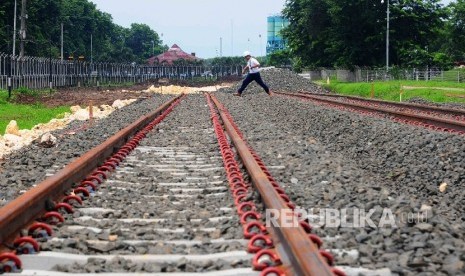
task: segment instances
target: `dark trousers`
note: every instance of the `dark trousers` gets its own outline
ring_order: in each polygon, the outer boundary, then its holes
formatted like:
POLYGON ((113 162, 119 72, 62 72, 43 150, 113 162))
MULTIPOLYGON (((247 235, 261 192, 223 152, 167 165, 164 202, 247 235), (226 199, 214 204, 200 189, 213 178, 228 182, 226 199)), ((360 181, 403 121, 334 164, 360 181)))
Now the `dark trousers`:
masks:
POLYGON ((263 81, 260 75, 260 73, 249 73, 242 83, 242 84, 238 91, 241 94, 252 81, 256 81, 268 94, 270 92, 269 88, 263 81))

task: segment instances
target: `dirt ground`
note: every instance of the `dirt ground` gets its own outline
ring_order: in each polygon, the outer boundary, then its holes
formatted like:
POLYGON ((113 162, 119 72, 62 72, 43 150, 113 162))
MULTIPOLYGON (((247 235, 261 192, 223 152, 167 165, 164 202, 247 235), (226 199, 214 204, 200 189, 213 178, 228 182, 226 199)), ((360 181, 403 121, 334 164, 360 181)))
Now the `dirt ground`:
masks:
POLYGON ((149 93, 137 92, 133 87, 126 87, 118 89, 112 89, 108 91, 103 89, 90 88, 70 89, 61 89, 51 95, 45 94, 34 97, 29 95, 20 95, 15 99, 15 103, 30 104, 40 103, 48 107, 81 105, 82 106, 88 106, 91 101, 93 105, 104 105, 102 104, 111 105, 116 100, 131 99, 143 97, 147 97, 149 93))
POLYGON ((53 107, 66 105, 71 106, 75 105, 88 106, 91 101, 93 105, 111 105, 115 100, 132 99, 149 97, 152 93, 142 92, 153 85, 157 87, 170 85, 174 85, 186 87, 199 87, 219 85, 227 83, 233 83, 238 80, 228 78, 216 81, 200 82, 195 82, 183 80, 171 80, 167 83, 160 83, 157 81, 150 81, 132 86, 110 87, 92 87, 70 88, 61 88, 52 94, 42 93, 36 96, 21 94, 16 96, 15 103, 30 104, 34 104, 39 103, 48 107, 53 107))

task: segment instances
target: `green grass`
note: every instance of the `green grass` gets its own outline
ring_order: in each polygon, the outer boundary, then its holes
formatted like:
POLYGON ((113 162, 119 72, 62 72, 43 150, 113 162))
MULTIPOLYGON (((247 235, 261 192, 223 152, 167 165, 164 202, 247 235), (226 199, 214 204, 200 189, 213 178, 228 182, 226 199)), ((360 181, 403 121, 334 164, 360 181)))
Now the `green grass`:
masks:
POLYGON ((8 92, 0 90, 0 134, 3 135, 6 127, 11 120, 16 120, 20 129, 30 129, 34 126, 40 123, 45 123, 56 117, 62 117, 64 112, 69 112, 69 107, 65 106, 53 108, 49 108, 45 107, 40 104, 28 105, 20 104, 16 104, 8 101, 8 92))
MULTIPOLYGON (((399 97, 401 86, 413 87, 415 89, 403 89, 402 101, 403 101, 416 97, 435 102, 454 102, 465 103, 465 98, 453 97, 454 96, 461 96, 465 97, 465 83, 438 81, 385 81, 381 82, 374 82, 374 97, 380 99, 392 101, 399 101, 399 97), (464 89, 460 91, 455 91, 455 88, 464 89)), ((339 82, 332 80, 330 85, 320 82, 321 85, 336 93, 347 95, 366 97, 370 97, 372 87, 372 83, 353 83, 339 82)))
POLYGON ((462 83, 465 78, 465 69, 451 69, 453 70, 445 71, 443 74, 436 77, 433 77, 432 80, 438 79, 437 80, 445 81, 458 82, 459 76, 462 83))

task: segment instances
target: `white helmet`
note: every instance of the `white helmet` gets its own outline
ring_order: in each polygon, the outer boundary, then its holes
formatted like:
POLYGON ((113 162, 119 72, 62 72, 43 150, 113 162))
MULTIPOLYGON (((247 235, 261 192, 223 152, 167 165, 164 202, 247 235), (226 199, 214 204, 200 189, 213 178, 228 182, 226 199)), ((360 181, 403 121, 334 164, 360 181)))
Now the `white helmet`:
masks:
POLYGON ((243 54, 244 57, 251 56, 251 53, 249 51, 245 51, 243 54))

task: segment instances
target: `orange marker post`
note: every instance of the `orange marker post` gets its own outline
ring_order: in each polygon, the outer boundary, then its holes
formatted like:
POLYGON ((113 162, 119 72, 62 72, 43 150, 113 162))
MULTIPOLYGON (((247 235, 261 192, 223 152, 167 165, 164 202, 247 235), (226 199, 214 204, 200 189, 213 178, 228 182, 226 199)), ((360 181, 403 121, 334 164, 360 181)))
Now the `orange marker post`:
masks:
POLYGON ((403 88, 402 84, 400 87, 400 102, 402 102, 403 88))
POLYGON ((89 106, 89 125, 92 126, 93 122, 93 103, 94 102, 90 101, 89 106))
POLYGON ((374 98, 374 82, 372 82, 371 88, 371 92, 370 97, 373 98, 374 98))

